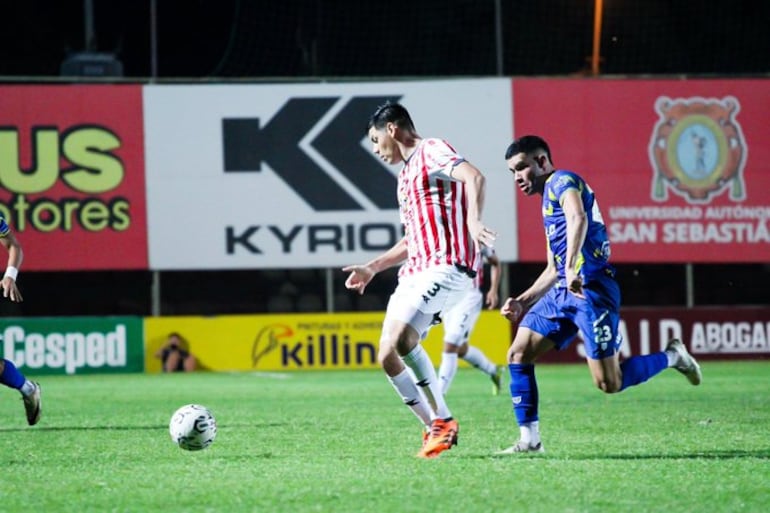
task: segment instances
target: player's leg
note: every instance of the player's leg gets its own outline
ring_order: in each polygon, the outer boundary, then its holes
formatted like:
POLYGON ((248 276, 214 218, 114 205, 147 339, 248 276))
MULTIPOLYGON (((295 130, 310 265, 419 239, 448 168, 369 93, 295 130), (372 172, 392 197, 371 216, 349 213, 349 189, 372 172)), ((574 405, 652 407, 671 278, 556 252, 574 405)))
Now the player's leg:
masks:
POLYGON ((419 342, 418 332, 412 326, 407 324, 399 334, 397 351, 402 361, 411 371, 416 381, 417 386, 421 388, 427 400, 432 412, 432 417, 446 418, 452 417, 441 392, 434 366, 428 354, 419 342))
POLYGON ((466 341, 458 349, 458 356, 468 363, 491 377, 496 375, 500 367, 497 365, 482 351, 478 347, 471 345, 466 341))
MULTIPOLYGON (((456 360, 460 358, 489 376, 493 384, 493 395, 499 395, 501 376, 503 368, 496 365, 478 348, 469 344, 469 337, 480 315, 483 305, 483 295, 478 288, 473 288, 452 311, 456 319, 453 326, 445 320, 445 352, 451 351, 456 354, 454 358, 454 371, 457 367, 456 360), (450 348, 447 344, 451 344, 450 348)), ((443 382, 441 370, 438 377, 443 382)), ((442 354, 442 367, 444 358, 442 354)), ((448 360, 451 365, 452 360, 448 360)))
POLYGON ((455 377, 458 365, 458 346, 451 340, 447 340, 445 337, 441 360, 438 372, 438 379, 440 386, 441 393, 446 395, 454 378, 455 377))
POLYGON ((414 276, 408 295, 403 296, 404 301, 397 301, 391 311, 392 316, 405 322, 410 327, 407 331, 408 337, 401 337, 397 349, 404 362, 412 371, 432 408, 435 417, 431 425, 430 436, 419 453, 418 457, 434 457, 456 444, 459 427, 457 421, 453 418, 440 387, 435 369, 428 355, 419 342, 419 333, 425 333, 434 320, 435 316, 454 307, 472 285, 471 279, 453 266, 446 266, 427 270, 414 276))
POLYGON ((191 372, 197 370, 197 359, 191 354, 187 354, 183 361, 183 370, 186 372, 191 372))
POLYGON ((163 368, 164 372, 176 372, 182 369, 182 358, 178 350, 169 351, 166 359, 163 363, 163 368))
MULTIPOLYGON (((423 278, 416 275, 401 278, 388 303, 379 346, 378 359, 389 380, 404 402, 424 424, 427 432, 432 432, 432 427, 438 421, 453 420, 439 389, 435 370, 429 357, 420 344, 421 334, 427 334, 439 310, 428 312, 420 311, 425 284, 423 278)), ((427 437, 422 437, 423 449, 427 444, 427 437)))
POLYGON ((471 285, 471 279, 452 266, 428 269, 414 276, 409 282, 409 286, 391 308, 389 303, 389 314, 394 318, 401 320, 411 328, 406 336, 401 336, 397 350, 405 364, 411 368, 430 403, 436 417, 445 419, 451 416, 438 381, 436 371, 419 341, 417 334, 426 332, 432 324, 436 315, 451 311, 460 301, 471 285))
MULTIPOLYGON (((438 372, 438 377, 442 393, 446 394, 456 374, 458 365, 459 347, 464 341, 471 326, 471 319, 477 300, 474 290, 469 291, 454 307, 442 315, 442 322, 444 334, 444 343, 441 361, 438 372)), ((478 296, 480 308, 480 292, 478 296)))
POLYGON ((637 358, 628 368, 627 374, 621 367, 619 360, 619 350, 622 343, 622 337, 618 329, 619 321, 619 315, 610 302, 592 302, 592 295, 586 292, 586 300, 579 304, 580 309, 575 317, 575 322, 579 327, 584 344, 587 363, 595 385, 605 393, 613 393, 618 392, 624 388, 624 374, 636 384, 665 368, 665 358, 658 357, 645 359, 637 358))
POLYGON ((437 456, 457 443, 458 423, 453 418, 441 392, 435 370, 429 356, 420 343, 419 333, 425 331, 432 321, 434 315, 417 312, 413 312, 410 324, 397 321, 389 323, 388 328, 395 336, 395 349, 383 362, 383 366, 390 377, 391 382, 401 394, 406 404, 425 422, 424 414, 428 414, 427 427, 422 437, 422 447, 416 456, 424 458, 429 458, 437 456), (408 397, 402 394, 407 389, 412 396, 416 392, 421 399, 408 401, 408 397), (390 374, 395 370, 397 363, 405 370, 399 375, 390 374), (393 355, 399 356, 394 360, 393 355))
MULTIPOLYGON (((471 365, 488 375, 492 383, 492 395, 499 395, 504 367, 497 365, 485 355, 478 347, 468 344, 469 336, 467 333, 463 343, 458 350, 458 356, 471 365)), ((477 318, 473 322, 474 326, 477 318)))
POLYGON ((643 383, 668 368, 674 368, 686 376, 689 382, 694 385, 700 384, 701 380, 700 368, 697 362, 687 351, 682 342, 677 339, 672 339, 665 350, 645 355, 635 355, 619 363, 618 353, 597 360, 589 357, 587 361, 595 384, 598 388, 606 393, 620 392, 630 387, 643 383))
POLYGON ((39 421, 41 414, 41 389, 38 383, 28 380, 16 367, 9 359, 2 359, 0 362, 0 383, 8 387, 19 390, 22 396, 25 409, 26 418, 29 425, 34 425, 39 421))
POLYGON ((619 362, 619 349, 622 343, 622 337, 618 329, 620 317, 618 310, 619 303, 614 280, 597 286, 586 293, 586 300, 582 303, 574 321, 579 327, 584 339, 589 368, 596 386, 606 393, 614 393, 645 382, 669 367, 674 367, 687 376, 691 383, 696 384, 700 383, 700 370, 697 363, 678 340, 671 341, 666 350, 646 355, 637 355, 619 362))
POLYGON ((477 347, 466 343, 459 347, 458 356, 471 365, 488 375, 492 383, 492 395, 499 395, 504 367, 496 364, 491 360, 477 347))
POLYGON ((695 359, 690 356, 683 344, 677 339, 670 341, 666 350, 644 355, 635 355, 619 363, 619 353, 599 359, 588 358, 588 363, 594 382, 598 388, 606 393, 615 393, 645 382, 666 369, 672 367, 684 374, 693 385, 698 385, 701 380, 700 368, 695 359))
POLYGON ((391 384, 404 403, 422 423, 425 431, 429 430, 432 420, 431 410, 427 400, 421 389, 417 386, 415 378, 406 366, 396 350, 399 334, 408 328, 404 322, 393 318, 391 305, 397 305, 400 296, 397 288, 390 300, 383 325, 383 329, 379 343, 378 361, 391 384))
POLYGON ((520 326, 508 351, 507 358, 509 363, 510 383, 509 389, 511 394, 514 414, 519 428, 519 441, 512 446, 499 452, 498 454, 510 454, 522 452, 542 452, 543 448, 540 437, 539 424, 539 395, 534 364, 538 357, 554 347, 553 341, 525 326, 520 326))
POLYGON ((577 328, 562 311, 561 306, 566 296, 566 290, 551 289, 546 295, 537 302, 521 320, 507 355, 510 378, 510 390, 514 412, 519 429, 519 441, 498 454, 510 454, 522 452, 543 452, 539 428, 539 394, 535 372, 535 362, 543 354, 552 349, 562 349, 568 345, 577 333, 577 328))

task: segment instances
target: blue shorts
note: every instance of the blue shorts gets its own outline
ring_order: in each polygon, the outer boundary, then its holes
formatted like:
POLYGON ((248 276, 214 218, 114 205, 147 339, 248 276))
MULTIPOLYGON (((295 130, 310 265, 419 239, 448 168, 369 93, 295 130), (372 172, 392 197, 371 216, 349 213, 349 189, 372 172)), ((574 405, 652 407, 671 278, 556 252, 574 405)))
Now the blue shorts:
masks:
POLYGON ((619 322, 620 292, 617 282, 611 278, 593 279, 584 286, 585 299, 578 298, 562 287, 554 287, 533 306, 522 319, 519 325, 540 334, 554 342, 557 350, 567 348, 579 331, 585 344, 586 354, 589 358, 597 360, 611 356, 617 352, 622 342, 622 337, 618 329, 619 322))

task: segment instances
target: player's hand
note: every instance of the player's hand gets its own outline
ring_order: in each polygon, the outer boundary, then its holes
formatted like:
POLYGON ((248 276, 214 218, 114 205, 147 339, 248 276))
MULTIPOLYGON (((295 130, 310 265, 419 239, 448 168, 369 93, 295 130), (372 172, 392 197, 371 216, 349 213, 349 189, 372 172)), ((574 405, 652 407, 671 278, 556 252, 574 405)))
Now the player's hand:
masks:
POLYGON ((342 268, 342 271, 351 273, 345 281, 345 286, 347 289, 356 291, 359 295, 363 294, 367 285, 371 281, 375 274, 371 268, 365 265, 352 265, 342 268))
POLYGON ((485 303, 488 309, 493 309, 497 307, 499 299, 497 291, 490 289, 486 295, 485 303))
POLYGON ((583 287, 583 280, 581 276, 577 274, 574 270, 566 270, 565 274, 565 278, 566 284, 568 291, 577 297, 582 299, 586 299, 585 298, 583 287))
POLYGON ((524 304, 520 301, 514 298, 509 297, 505 302, 500 311, 501 315, 502 315, 511 322, 515 322, 519 320, 524 311, 524 304))
POLYGON ((472 220, 468 219, 468 228, 471 236, 476 243, 492 248, 493 248, 496 239, 497 233, 489 228, 483 225, 480 220, 472 220))
POLYGON ((11 277, 5 276, 0 284, 3 290, 3 297, 8 298, 13 302, 22 302, 23 300, 22 296, 17 286, 15 281, 11 277))

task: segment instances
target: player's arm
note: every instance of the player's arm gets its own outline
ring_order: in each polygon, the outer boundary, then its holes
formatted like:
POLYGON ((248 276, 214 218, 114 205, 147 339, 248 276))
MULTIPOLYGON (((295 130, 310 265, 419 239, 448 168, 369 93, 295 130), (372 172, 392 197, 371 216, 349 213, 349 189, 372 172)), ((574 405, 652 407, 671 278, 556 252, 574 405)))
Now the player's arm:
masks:
POLYGON ((364 293, 365 288, 374 276, 381 271, 397 265, 401 263, 407 258, 408 254, 407 242, 405 236, 393 246, 385 252, 369 262, 362 265, 352 265, 344 267, 342 271, 351 273, 345 281, 346 288, 357 291, 360 295, 364 293))
POLYGON ((566 223, 566 231, 567 243, 565 269, 565 279, 568 290, 579 297, 583 297, 582 280, 579 273, 582 262, 580 256, 587 232, 588 221, 581 197, 577 189, 570 188, 565 191, 560 198, 560 203, 564 212, 566 223))
POLYGON ((170 349, 170 341, 166 340, 162 345, 155 353, 155 357, 159 359, 163 357, 163 353, 167 350, 170 349))
POLYGON ((530 307, 548 292, 556 283, 558 275, 553 254, 549 247, 547 254, 547 265, 532 285, 514 299, 520 302, 525 309, 530 307))
POLYGON ((498 257, 494 254, 487 257, 487 262, 490 267, 490 287, 486 296, 486 306, 490 309, 496 308, 499 300, 499 287, 502 271, 502 266, 498 257))
POLYGON ((5 247, 8 252, 8 259, 5 273, 0 284, 3 290, 3 296, 9 298, 14 302, 21 302, 23 299, 16 283, 18 271, 22 263, 24 254, 21 245, 13 232, 9 230, 6 235, 0 238, 0 243, 5 247))
POLYGON ((518 296, 508 298, 501 309, 501 314, 510 320, 515 321, 529 308, 541 298, 553 287, 557 280, 558 275, 553 254, 549 247, 547 254, 547 265, 532 285, 518 296))
POLYGON ((398 242, 384 253, 364 265, 372 270, 374 274, 378 273, 382 271, 400 264, 407 258, 408 254, 406 237, 402 237, 398 242))
POLYGON ((496 236, 496 232, 484 226, 481 220, 481 216, 483 209, 485 196, 486 178, 478 169, 467 161, 464 161, 452 168, 451 177, 464 183, 466 188, 467 196, 467 225, 472 238, 478 243, 484 244, 489 247, 493 247, 496 236))

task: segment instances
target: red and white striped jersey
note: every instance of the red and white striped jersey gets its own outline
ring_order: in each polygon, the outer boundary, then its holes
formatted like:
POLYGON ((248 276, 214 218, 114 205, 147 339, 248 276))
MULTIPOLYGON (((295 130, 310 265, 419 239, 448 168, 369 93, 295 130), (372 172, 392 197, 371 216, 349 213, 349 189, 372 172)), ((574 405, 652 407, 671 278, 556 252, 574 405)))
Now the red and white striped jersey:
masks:
POLYGON ((412 274, 433 266, 458 264, 474 270, 478 256, 474 243, 467 228, 467 193, 465 185, 451 176, 452 169, 465 160, 446 141, 434 138, 422 139, 406 163, 398 176, 398 197, 401 221, 404 227, 409 256, 398 274, 412 274))

